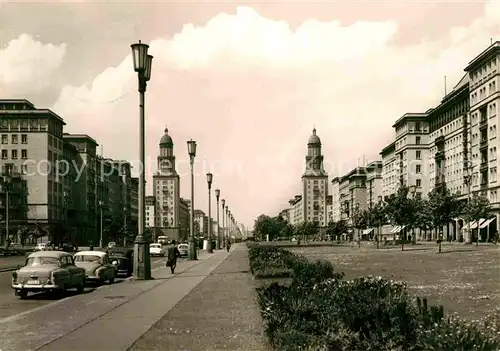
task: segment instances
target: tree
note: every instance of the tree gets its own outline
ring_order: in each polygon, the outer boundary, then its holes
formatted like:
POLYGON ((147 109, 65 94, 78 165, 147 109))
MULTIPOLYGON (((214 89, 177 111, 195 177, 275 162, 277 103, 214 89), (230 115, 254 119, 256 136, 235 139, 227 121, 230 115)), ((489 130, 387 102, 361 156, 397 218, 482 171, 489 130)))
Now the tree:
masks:
POLYGON ((285 221, 283 224, 283 226, 280 231, 280 236, 286 238, 288 241, 293 236, 294 230, 294 226, 289 223, 285 221))
MULTIPOLYGON (((469 202, 465 207, 465 211, 467 214, 471 222, 478 221, 482 219, 486 219, 490 216, 491 206, 489 201, 486 196, 478 193, 474 193, 469 202)), ((479 227, 478 230, 478 234, 476 237, 476 245, 478 245, 479 239, 479 227)), ((469 241, 471 242, 472 238, 470 235, 469 241)))
POLYGON ((266 237, 269 236, 269 241, 279 237, 282 228, 285 222, 282 217, 280 219, 280 216, 272 218, 266 215, 261 215, 255 220, 254 227, 254 231, 259 234, 261 240, 265 240, 266 237))
POLYGON ((355 209, 353 212, 351 217, 353 226, 355 228, 358 230, 358 239, 362 238, 361 237, 360 232, 362 229, 366 229, 368 225, 368 218, 369 216, 367 211, 358 209, 355 209))
POLYGON ((420 198, 416 198, 414 202, 415 212, 415 227, 421 230, 429 231, 433 229, 433 225, 430 207, 428 201, 420 198))
POLYGON ((434 228, 439 228, 440 236, 438 241, 442 240, 442 232, 443 226, 447 226, 447 237, 450 234, 448 225, 455 217, 459 215, 462 209, 458 200, 450 192, 445 183, 441 183, 433 188, 432 190, 428 195, 428 211, 434 228))
POLYGON ((310 222, 303 222, 294 227, 294 235, 300 238, 306 238, 310 236, 313 236, 317 234, 319 230, 318 226, 314 223, 310 222))
MULTIPOLYGON (((415 211, 417 202, 413 199, 408 197, 409 192, 409 188, 405 186, 399 188, 396 194, 392 194, 387 200, 386 205, 387 215, 392 224, 394 225, 407 227, 411 229, 415 226, 417 216, 415 211)), ((402 239, 401 237, 402 250, 404 250, 404 243, 406 239, 405 235, 402 239)))
POLYGON ((377 250, 379 247, 381 227, 387 222, 387 217, 385 205, 383 202, 378 202, 375 206, 370 209, 368 213, 368 220, 371 227, 377 228, 377 239, 376 237, 377 245, 377 250))

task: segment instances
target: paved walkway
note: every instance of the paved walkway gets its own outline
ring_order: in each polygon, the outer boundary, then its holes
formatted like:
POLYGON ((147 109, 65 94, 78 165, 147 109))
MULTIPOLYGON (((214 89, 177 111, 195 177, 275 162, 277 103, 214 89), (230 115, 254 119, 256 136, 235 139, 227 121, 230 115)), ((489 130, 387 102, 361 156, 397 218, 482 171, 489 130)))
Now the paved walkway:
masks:
POLYGON ((162 267, 153 272, 154 281, 127 281, 102 287, 93 292, 61 300, 34 310, 0 320, 0 350, 106 350, 149 349, 176 350, 245 349, 262 350, 266 349, 265 339, 262 334, 262 324, 256 303, 253 282, 248 269, 247 249, 243 244, 233 246, 230 254, 224 251, 218 251, 211 255, 201 252, 198 261, 186 261, 179 264, 175 275, 170 274, 169 268, 162 267), (173 332, 167 333, 164 327, 169 328, 173 320, 179 334, 173 332), (206 342, 200 343, 200 338, 206 342))

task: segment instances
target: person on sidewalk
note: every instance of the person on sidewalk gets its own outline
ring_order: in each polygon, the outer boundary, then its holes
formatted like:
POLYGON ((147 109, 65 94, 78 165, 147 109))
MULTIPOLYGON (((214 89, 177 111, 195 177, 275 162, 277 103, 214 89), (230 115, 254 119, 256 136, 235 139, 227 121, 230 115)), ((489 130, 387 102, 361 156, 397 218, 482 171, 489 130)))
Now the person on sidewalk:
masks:
POLYGON ((228 238, 226 242, 226 248, 229 253, 229 251, 231 246, 231 242, 229 238, 228 238))
POLYGON ((167 250, 167 258, 166 267, 170 267, 172 275, 173 273, 174 275, 175 267, 176 269, 177 258, 180 257, 180 253, 177 247, 176 242, 175 240, 172 240, 171 245, 167 250))

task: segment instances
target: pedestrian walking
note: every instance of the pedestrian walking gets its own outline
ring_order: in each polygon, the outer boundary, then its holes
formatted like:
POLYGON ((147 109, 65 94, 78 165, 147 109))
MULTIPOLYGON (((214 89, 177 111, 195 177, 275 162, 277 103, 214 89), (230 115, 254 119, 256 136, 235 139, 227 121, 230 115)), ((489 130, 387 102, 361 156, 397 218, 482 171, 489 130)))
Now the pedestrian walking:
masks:
POLYGON ((174 241, 173 239, 170 246, 167 250, 167 258, 166 267, 170 267, 172 275, 173 273, 174 275, 175 267, 176 269, 177 258, 180 257, 180 253, 177 247, 175 239, 174 241))
POLYGON ((231 246, 231 242, 229 238, 228 238, 226 242, 226 248, 229 253, 229 251, 231 246))

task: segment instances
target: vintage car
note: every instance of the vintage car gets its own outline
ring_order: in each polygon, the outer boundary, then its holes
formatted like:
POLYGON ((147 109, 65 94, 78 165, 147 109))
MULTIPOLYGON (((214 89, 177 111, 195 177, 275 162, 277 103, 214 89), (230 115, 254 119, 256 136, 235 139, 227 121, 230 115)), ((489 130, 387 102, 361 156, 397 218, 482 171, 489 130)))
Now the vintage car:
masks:
POLYGON ((117 268, 117 276, 123 275, 128 277, 132 275, 133 269, 133 249, 129 248, 121 247, 113 247, 112 249, 108 249, 107 251, 109 258, 110 262, 117 268))
POLYGON ((188 255, 189 245, 185 243, 182 243, 177 246, 179 247, 177 247, 181 256, 186 256, 188 255))
POLYGON ((115 280, 117 269, 114 265, 110 263, 108 255, 106 252, 98 251, 80 251, 74 255, 74 261, 76 266, 85 269, 86 281, 92 281, 101 284, 107 281, 111 284, 113 284, 115 280))
POLYGON ((26 298, 29 292, 63 292, 67 289, 76 288, 79 293, 84 292, 85 282, 85 270, 75 266, 72 255, 62 251, 38 251, 30 254, 26 260, 25 266, 12 273, 12 287, 15 291, 15 295, 19 296, 22 299, 26 298))
POLYGON ((150 246, 150 256, 165 256, 165 252, 162 246, 162 244, 156 243, 151 243, 150 246))

